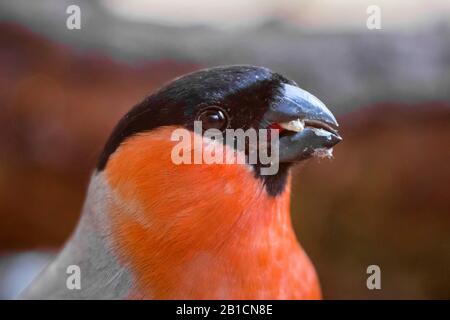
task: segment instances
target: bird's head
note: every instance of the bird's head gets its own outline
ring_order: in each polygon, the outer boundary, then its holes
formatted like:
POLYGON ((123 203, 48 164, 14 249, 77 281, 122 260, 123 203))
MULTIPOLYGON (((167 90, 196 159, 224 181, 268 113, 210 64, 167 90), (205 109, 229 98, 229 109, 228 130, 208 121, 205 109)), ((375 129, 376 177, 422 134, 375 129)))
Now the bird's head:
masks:
MULTIPOLYGON (((194 121, 200 121, 202 131, 212 129, 223 135, 222 143, 246 154, 247 165, 251 167, 256 177, 263 181, 269 194, 275 196, 283 192, 286 183, 288 171, 291 165, 329 150, 342 139, 336 131, 338 124, 334 116, 318 98, 298 87, 296 83, 266 68, 239 65, 206 69, 192 73, 176 79, 137 105, 119 122, 103 150, 97 169, 103 171, 112 157, 116 153, 122 144, 127 143, 135 137, 166 129, 166 133, 181 128, 195 132, 194 121), (244 131, 267 129, 270 143, 270 133, 278 129, 279 139, 276 145, 258 144, 252 149, 247 140, 244 149, 240 150, 237 142, 226 138, 226 131, 240 129, 244 131), (276 147, 276 158, 270 158, 270 163, 262 164, 258 157, 255 163, 249 161, 249 154, 263 146, 270 149, 276 147), (266 175, 261 173, 261 167, 273 165, 276 161, 276 171, 266 175)), ((159 157, 153 151, 147 154, 141 153, 141 157, 155 158, 159 157)))

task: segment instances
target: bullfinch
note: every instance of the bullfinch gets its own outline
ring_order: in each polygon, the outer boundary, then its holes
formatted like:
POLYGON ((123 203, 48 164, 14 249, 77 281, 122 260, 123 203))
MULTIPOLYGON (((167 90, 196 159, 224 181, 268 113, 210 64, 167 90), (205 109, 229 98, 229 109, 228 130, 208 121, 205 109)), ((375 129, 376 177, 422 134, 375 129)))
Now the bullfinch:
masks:
POLYGON ((290 219, 290 170, 293 165, 316 155, 327 153, 340 141, 335 117, 319 99, 297 86, 295 82, 266 68, 242 65, 204 69, 173 80, 135 106, 120 120, 107 141, 91 178, 80 220, 73 234, 54 261, 50 263, 19 297, 23 299, 321 299, 321 290, 315 269, 297 239, 290 219), (239 148, 231 141, 214 139, 195 130, 195 123, 200 123, 202 132, 212 129, 225 137, 230 130, 267 130, 278 135, 268 135, 264 144, 275 157, 269 163, 255 162, 234 163, 176 162, 173 154, 184 157, 196 148, 175 151, 181 140, 174 137, 174 132, 188 132, 203 150, 219 145, 223 147, 214 149, 215 156, 225 152, 233 157, 243 154, 248 161, 250 148, 239 148), (263 169, 276 164, 276 173, 263 174, 263 169))

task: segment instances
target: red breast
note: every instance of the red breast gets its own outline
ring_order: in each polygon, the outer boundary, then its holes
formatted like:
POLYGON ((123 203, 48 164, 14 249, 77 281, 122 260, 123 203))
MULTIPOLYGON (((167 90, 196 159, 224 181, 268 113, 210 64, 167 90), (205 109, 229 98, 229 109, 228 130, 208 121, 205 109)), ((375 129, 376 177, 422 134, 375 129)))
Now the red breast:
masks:
POLYGON ((313 266, 297 241, 290 220, 290 189, 289 184, 282 194, 275 197, 268 195, 261 179, 257 179, 248 165, 203 164, 174 164, 171 158, 171 151, 175 144, 170 138, 175 127, 167 126, 131 137, 117 149, 109 161, 105 171, 108 182, 116 197, 110 208, 114 245, 120 257, 135 278, 136 285, 131 298, 174 299, 316 299, 321 297, 318 280, 313 266))

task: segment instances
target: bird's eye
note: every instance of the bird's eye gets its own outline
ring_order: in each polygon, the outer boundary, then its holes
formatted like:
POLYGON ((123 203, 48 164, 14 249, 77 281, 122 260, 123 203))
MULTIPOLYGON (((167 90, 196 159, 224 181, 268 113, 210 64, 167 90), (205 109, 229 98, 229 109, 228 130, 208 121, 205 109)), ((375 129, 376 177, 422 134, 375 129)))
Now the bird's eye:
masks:
POLYGON ((228 118, 226 112, 220 108, 215 106, 210 106, 200 111, 197 117, 197 121, 202 121, 202 128, 205 130, 214 128, 223 131, 228 125, 228 118))

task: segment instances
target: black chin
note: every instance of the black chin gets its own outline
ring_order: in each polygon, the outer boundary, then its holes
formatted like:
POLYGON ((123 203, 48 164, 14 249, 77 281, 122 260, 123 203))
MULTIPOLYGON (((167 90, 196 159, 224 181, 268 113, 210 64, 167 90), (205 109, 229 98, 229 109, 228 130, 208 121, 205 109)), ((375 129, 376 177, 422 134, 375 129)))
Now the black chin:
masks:
POLYGON ((261 165, 257 164, 252 166, 254 167, 255 176, 263 181, 264 185, 266 191, 270 196, 275 197, 282 194, 285 190, 287 185, 288 180, 289 170, 293 163, 279 163, 279 169, 277 173, 273 175, 261 175, 261 165))

